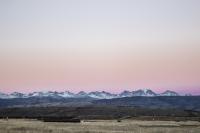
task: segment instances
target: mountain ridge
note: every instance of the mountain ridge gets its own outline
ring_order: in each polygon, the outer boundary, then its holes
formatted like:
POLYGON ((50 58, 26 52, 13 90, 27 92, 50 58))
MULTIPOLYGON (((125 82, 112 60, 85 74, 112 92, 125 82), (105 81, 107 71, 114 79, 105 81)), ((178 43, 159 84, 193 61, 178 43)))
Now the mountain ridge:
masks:
POLYGON ((165 96, 182 96, 176 92, 169 90, 167 90, 162 93, 156 93, 150 89, 140 89, 133 91, 129 91, 125 90, 118 94, 116 94, 104 91, 96 91, 88 92, 81 91, 77 93, 73 93, 69 91, 65 91, 59 92, 55 91, 51 91, 41 92, 43 91, 36 92, 26 93, 28 94, 18 92, 14 92, 9 94, 3 93, 0 92, 0 99, 5 99, 22 98, 39 97, 44 97, 61 98, 81 98, 88 97, 98 99, 111 99, 115 98, 132 97, 139 96, 148 97, 165 96))

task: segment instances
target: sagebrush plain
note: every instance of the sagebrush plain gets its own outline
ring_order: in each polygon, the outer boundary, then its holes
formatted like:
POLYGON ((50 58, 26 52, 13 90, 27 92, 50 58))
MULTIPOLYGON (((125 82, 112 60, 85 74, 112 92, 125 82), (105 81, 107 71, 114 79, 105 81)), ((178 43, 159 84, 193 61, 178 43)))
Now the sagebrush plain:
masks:
POLYGON ((120 122, 118 122, 115 120, 93 120, 81 121, 81 123, 59 123, 53 122, 51 123, 34 120, 26 119, 10 119, 8 120, 0 120, 0 133, 199 133, 200 131, 200 122, 190 121, 181 122, 169 121, 151 121, 129 120, 124 120, 120 122))

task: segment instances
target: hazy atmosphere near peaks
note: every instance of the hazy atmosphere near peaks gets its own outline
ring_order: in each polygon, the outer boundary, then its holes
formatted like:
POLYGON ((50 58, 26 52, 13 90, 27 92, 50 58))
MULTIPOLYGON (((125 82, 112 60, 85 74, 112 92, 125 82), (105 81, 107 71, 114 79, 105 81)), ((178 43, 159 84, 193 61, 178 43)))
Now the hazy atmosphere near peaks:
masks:
POLYGON ((73 92, 103 90, 116 93, 125 90, 132 90, 140 88, 149 88, 157 92, 161 92, 168 89, 182 93, 200 94, 200 1, 198 0, 35 0, 31 1, 23 0, 0 0, 0 92, 9 92, 18 91, 22 92, 43 91, 49 90, 54 91, 59 91, 68 90, 73 92))

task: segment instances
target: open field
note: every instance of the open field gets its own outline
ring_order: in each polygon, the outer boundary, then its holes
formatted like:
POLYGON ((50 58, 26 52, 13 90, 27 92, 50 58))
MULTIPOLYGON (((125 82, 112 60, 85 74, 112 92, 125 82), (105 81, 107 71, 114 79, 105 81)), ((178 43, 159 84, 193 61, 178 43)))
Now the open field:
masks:
POLYGON ((121 121, 123 122, 118 122, 115 120, 97 120, 89 121, 91 120, 83 121, 80 123, 48 123, 35 120, 11 119, 7 120, 0 120, 0 133, 199 133, 200 131, 200 122, 189 121, 185 122, 163 121, 146 121, 126 120, 121 121))

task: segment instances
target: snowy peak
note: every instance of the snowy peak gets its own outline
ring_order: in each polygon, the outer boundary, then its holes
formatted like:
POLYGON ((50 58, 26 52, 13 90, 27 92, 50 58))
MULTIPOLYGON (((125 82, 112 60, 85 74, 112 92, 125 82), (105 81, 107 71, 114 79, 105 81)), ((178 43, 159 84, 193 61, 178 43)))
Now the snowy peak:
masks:
POLYGON ((129 91, 126 90, 124 91, 118 95, 120 96, 118 97, 132 97, 133 95, 133 93, 129 91))
POLYGON ((62 92, 58 93, 58 96, 66 98, 71 98, 75 97, 75 94, 68 91, 64 91, 66 92, 62 92))
POLYGON ((43 96, 43 93, 41 92, 33 92, 31 93, 30 94, 29 92, 28 97, 38 97, 43 96))
POLYGON ((12 98, 26 98, 28 96, 25 94, 17 92, 14 92, 10 94, 9 97, 12 98))
POLYGON ((78 97, 87 97, 88 95, 86 92, 82 91, 81 91, 75 95, 78 97))
POLYGON ((36 92, 30 93, 29 92, 28 97, 52 97, 56 98, 61 97, 68 98, 76 96, 75 95, 75 94, 68 91, 62 92, 52 91, 48 91, 46 92, 36 92))
POLYGON ((28 97, 43 97, 54 96, 56 94, 50 91, 47 92, 36 92, 30 93, 29 92, 28 97))
POLYGON ((5 99, 9 98, 9 95, 4 93, 1 93, 0 91, 0 97, 1 99, 5 99))
POLYGON ((144 92, 146 96, 157 96, 157 94, 151 90, 149 89, 145 89, 144 92))
POLYGON ((166 91, 160 94, 160 96, 179 96, 179 94, 173 91, 167 90, 166 91))
POLYGON ((102 99, 109 99, 116 98, 116 95, 114 94, 108 93, 110 92, 101 91, 103 92, 96 91, 94 92, 92 92, 88 93, 88 96, 93 98, 102 99))
POLYGON ((133 96, 157 96, 157 94, 156 93, 149 89, 145 89, 143 90, 141 89, 133 92, 133 96))
POLYGON ((126 97, 141 96, 157 96, 157 94, 151 90, 149 89, 138 89, 140 90, 132 91, 133 92, 128 91, 124 91, 118 95, 121 97, 126 97))

